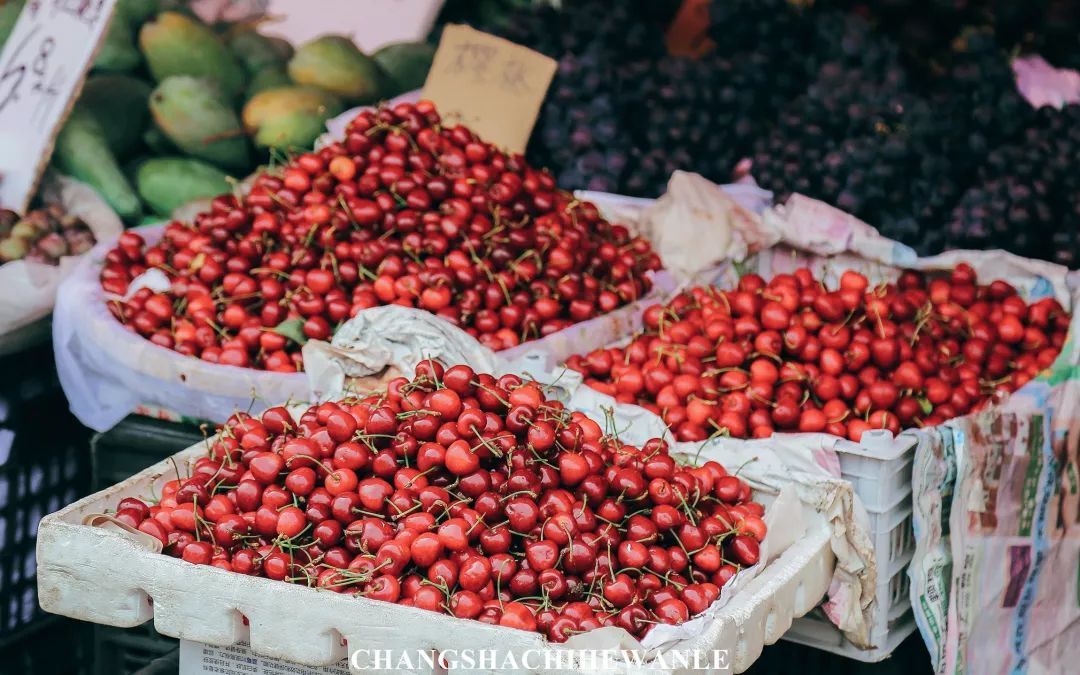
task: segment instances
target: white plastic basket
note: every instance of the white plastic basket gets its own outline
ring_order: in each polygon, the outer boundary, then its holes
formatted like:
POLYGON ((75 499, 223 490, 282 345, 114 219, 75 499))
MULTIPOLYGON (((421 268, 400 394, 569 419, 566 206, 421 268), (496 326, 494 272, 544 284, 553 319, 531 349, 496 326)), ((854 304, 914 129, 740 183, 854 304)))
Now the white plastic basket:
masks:
MULTIPOLYGON (((41 520, 37 545, 39 596, 44 610, 77 619, 128 628, 153 619, 156 630, 165 635, 221 647, 246 641, 257 654, 309 666, 336 664, 348 655, 348 645, 363 645, 366 649, 451 650, 465 646, 521 652, 564 648, 547 642, 541 635, 440 615, 414 608, 316 590, 189 563, 148 550, 117 532, 81 525, 85 515, 104 512, 126 496, 146 496, 176 474, 175 466, 184 466, 206 452, 201 443, 41 520)), ((779 640, 796 618, 814 609, 828 589, 835 561, 830 545, 830 531, 824 519, 813 519, 806 535, 793 544, 735 595, 700 635, 677 644, 679 650, 726 650, 733 672, 744 672, 759 657, 764 646, 779 640)), ((638 672, 632 664, 626 664, 616 672, 638 672)), ((581 667, 552 672, 582 673, 581 667)))
POLYGON ((911 610, 907 569, 914 553, 915 544, 912 526, 912 495, 911 474, 917 438, 909 433, 894 437, 887 430, 868 430, 859 443, 837 439, 835 447, 840 463, 842 477, 851 482, 869 517, 869 533, 873 541, 878 572, 875 595, 880 611, 870 633, 873 649, 863 650, 851 645, 833 625, 815 613, 797 620, 784 639, 866 662, 877 662, 887 658, 916 627, 911 610))
POLYGON ((784 639, 866 662, 877 662, 887 658, 916 627, 911 610, 907 569, 914 553, 915 543, 912 526, 912 502, 911 469, 918 438, 905 433, 895 438, 886 430, 866 431, 858 444, 837 439, 836 446, 843 478, 851 482, 867 512, 878 572, 875 596, 880 610, 869 634, 873 649, 863 650, 854 646, 826 619, 814 613, 796 620, 784 639))

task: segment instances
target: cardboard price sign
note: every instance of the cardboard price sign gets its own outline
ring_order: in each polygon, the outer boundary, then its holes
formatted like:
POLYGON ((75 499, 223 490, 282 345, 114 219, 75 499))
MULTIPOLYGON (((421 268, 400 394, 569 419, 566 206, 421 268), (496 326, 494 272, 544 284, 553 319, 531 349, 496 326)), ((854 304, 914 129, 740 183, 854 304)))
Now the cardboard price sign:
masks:
POLYGON ((27 208, 51 154, 56 135, 76 98, 114 10, 116 0, 28 0, 0 54, 0 206, 22 211, 27 208))
POLYGON ((435 103, 444 120, 464 124, 484 139, 512 152, 524 152, 543 100, 557 67, 554 60, 524 47, 462 25, 448 25, 444 30, 421 96, 435 103))

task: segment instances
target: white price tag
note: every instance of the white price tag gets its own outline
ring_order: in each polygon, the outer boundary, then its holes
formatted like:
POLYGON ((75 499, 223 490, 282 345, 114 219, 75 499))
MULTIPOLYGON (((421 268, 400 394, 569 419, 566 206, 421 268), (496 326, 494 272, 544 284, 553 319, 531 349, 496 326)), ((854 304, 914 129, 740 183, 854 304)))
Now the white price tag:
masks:
POLYGON ((0 54, 0 206, 21 211, 26 209, 51 154, 56 135, 78 94, 114 10, 116 0, 28 0, 0 54))

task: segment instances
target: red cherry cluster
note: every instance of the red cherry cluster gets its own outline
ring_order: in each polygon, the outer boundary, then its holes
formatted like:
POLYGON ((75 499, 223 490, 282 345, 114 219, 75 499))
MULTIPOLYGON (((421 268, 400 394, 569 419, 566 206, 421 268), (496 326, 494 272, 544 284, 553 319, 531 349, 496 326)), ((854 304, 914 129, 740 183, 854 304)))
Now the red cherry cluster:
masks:
POLYGON ((445 369, 437 362, 422 362, 412 379, 396 378, 385 393, 311 407, 296 421, 284 407, 270 408, 260 418, 234 414, 186 479, 169 481, 155 506, 133 498, 121 500, 115 517, 162 541, 165 553, 194 563, 412 606, 514 628, 541 632, 555 642, 600 626, 619 626, 640 637, 658 622, 677 624, 705 610, 740 567, 756 564, 766 527, 748 484, 711 461, 699 467, 678 465, 658 438, 637 449, 604 434, 596 422, 545 397, 539 385, 511 375, 496 378, 460 365, 445 369))
POLYGON ((393 304, 426 309, 458 325, 492 349, 505 349, 610 311, 644 295, 652 287, 646 271, 659 269, 661 263, 647 241, 603 219, 595 206, 558 189, 549 173, 529 167, 521 155, 504 153, 463 126, 444 126, 429 101, 365 111, 350 123, 345 140, 297 157, 285 166, 257 176, 247 196, 221 195, 191 223, 169 223, 160 242, 149 248, 137 233, 127 232, 107 255, 100 282, 107 292, 124 295, 133 279, 151 267, 164 271, 173 285, 166 293, 139 290, 129 300, 109 303, 112 311, 126 326, 161 346, 213 362, 279 371, 302 370, 299 348, 302 340, 329 338, 340 323, 365 308, 393 304))
POLYGON ((636 403, 661 416, 679 441, 699 441, 714 435, 765 438, 776 430, 828 433, 858 441, 865 430, 931 426, 982 408, 1001 394, 1014 391, 1053 363, 1066 339, 1069 317, 1056 300, 1044 299, 1028 305, 1010 284, 1000 280, 978 286, 974 269, 961 263, 947 276, 931 278, 920 272, 904 271, 896 282, 871 288, 864 275, 849 270, 842 274, 838 290, 828 291, 806 268, 765 281, 756 274, 743 276, 735 290, 696 287, 681 294, 666 305, 653 305, 644 312, 645 331, 624 347, 598 350, 569 358, 567 366, 584 374, 588 385, 625 403, 636 403))

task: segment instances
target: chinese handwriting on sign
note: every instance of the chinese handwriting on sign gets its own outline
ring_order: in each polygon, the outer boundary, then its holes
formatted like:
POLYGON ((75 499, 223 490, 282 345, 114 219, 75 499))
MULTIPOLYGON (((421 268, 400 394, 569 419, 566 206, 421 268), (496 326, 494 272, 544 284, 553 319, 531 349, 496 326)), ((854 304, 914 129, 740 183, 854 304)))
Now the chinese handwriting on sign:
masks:
POLYGON ((65 63, 53 58, 60 40, 72 38, 49 31, 53 19, 63 16, 73 18, 91 28, 103 17, 104 0, 54 0, 50 3, 40 0, 31 0, 25 9, 35 21, 29 32, 18 38, 8 58, 0 67, 0 114, 24 96, 34 96, 36 100, 30 112, 30 122, 38 131, 51 121, 64 82, 71 74, 65 63))
POLYGON ((519 59, 510 54, 505 60, 499 59, 500 50, 494 45, 468 41, 454 46, 454 57, 447 61, 446 70, 448 75, 463 76, 470 77, 476 84, 494 85, 510 93, 523 93, 527 90, 526 67, 519 59))

